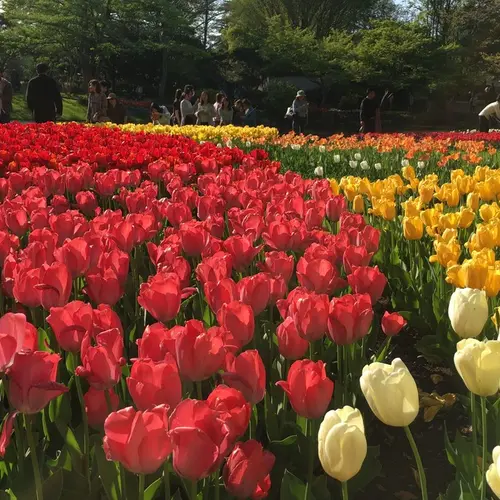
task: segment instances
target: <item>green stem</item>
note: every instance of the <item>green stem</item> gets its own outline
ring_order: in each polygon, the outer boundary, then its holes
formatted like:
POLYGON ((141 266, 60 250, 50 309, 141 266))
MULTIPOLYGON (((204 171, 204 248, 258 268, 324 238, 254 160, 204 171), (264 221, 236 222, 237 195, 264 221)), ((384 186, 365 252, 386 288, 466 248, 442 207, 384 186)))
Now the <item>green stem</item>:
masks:
POLYGON ((32 431, 32 422, 35 417, 33 416, 24 415, 24 420, 30 453, 32 464, 35 483, 36 493, 36 500, 43 500, 43 493, 42 480, 38 460, 36 446, 32 431))
POLYGON ((112 404, 110 396, 108 390, 104 390, 105 398, 107 406, 108 414, 110 414, 113 412, 112 408, 112 404))
MULTIPOLYGON (((470 392, 471 415, 472 425, 472 443, 474 459, 474 463, 477 464, 478 455, 477 452, 477 420, 476 399, 474 393, 470 392)), ((474 477, 474 482, 475 484, 476 477, 474 477)))
POLYGON ((144 500, 145 481, 145 477, 144 474, 139 474, 138 479, 139 479, 138 492, 138 500, 144 500))
POLYGON ((341 399, 340 403, 342 407, 345 405, 345 393, 343 375, 343 365, 342 358, 343 350, 342 346, 341 346, 337 344, 337 375, 338 379, 341 383, 341 389, 342 387, 341 395, 341 399))
POLYGON ((341 483, 342 487, 342 500, 348 500, 348 488, 347 481, 344 481, 341 483))
POLYGON ((202 387, 202 383, 201 381, 197 381, 196 384, 197 396, 198 400, 203 400, 202 387))
POLYGON ((171 500, 170 486, 170 482, 169 463, 167 459, 164 464, 163 478, 164 484, 165 496, 165 500, 171 500))
POLYGON ((220 498, 220 475, 219 477, 220 472, 219 469, 218 469, 215 474, 215 489, 214 500, 219 500, 220 498))
POLYGON ((197 481, 193 481, 191 482, 190 495, 190 500, 197 500, 197 481))
POLYGON ((304 500, 309 500, 310 498, 313 479, 314 466, 315 450, 315 438, 313 434, 314 432, 314 421, 311 419, 306 419, 306 433, 307 441, 309 449, 308 465, 307 482, 304 496, 304 500))
POLYGON ((425 472, 421 458, 416 444, 410 429, 409 426, 405 426, 404 429, 408 440, 415 458, 416 463, 419 477, 420 481, 421 495, 422 493, 422 500, 428 500, 427 485, 426 477, 425 472))
POLYGON ((481 396, 481 406, 482 428, 482 471, 481 494, 481 500, 485 500, 486 496, 486 482, 487 460, 487 428, 486 405, 486 398, 481 396))
MULTIPOLYGON (((84 474, 87 478, 88 490, 90 493, 91 489, 90 467, 89 456, 89 428, 88 419, 85 408, 85 404, 81 382, 80 377, 75 375, 75 383, 77 390, 78 397, 81 409, 83 426, 84 433, 83 438, 83 464, 84 474)), ((73 367, 76 367, 78 365, 77 354, 70 353, 71 358, 72 356, 73 367)))
POLYGON ((121 488, 122 498, 123 500, 127 500, 127 496, 126 477, 126 473, 125 469, 121 463, 120 464, 120 470, 121 488))

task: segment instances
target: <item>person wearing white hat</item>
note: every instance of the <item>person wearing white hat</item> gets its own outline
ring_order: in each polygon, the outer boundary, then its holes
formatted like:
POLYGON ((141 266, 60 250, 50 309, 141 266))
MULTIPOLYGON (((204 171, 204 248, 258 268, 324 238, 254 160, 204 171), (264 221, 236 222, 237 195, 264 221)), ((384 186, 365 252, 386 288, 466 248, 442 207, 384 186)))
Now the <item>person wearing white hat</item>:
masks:
POLYGON ((294 132, 297 134, 305 134, 305 126, 307 125, 309 104, 307 101, 305 92, 303 90, 299 90, 293 102, 292 106, 293 120, 292 124, 294 132))

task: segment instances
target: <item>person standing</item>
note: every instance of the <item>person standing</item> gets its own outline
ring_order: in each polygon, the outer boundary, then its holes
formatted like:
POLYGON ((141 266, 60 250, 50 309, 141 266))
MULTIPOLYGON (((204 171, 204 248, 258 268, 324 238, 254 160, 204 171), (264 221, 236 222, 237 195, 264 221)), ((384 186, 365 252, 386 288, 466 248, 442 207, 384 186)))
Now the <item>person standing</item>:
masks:
POLYGON ((180 109, 182 98, 182 89, 177 89, 175 93, 173 104, 173 113, 172 117, 173 125, 181 125, 181 107, 180 109))
POLYGON ((297 134, 305 134, 305 127, 308 121, 308 114, 309 104, 306 98, 305 91, 299 90, 292 104, 293 121, 292 122, 293 131, 297 134))
POLYGON ((196 125, 203 125, 207 126, 209 125, 213 125, 213 121, 216 115, 213 105, 209 101, 208 92, 205 91, 201 93, 198 105, 195 114, 197 118, 196 125))
POLYGON ((102 80, 99 82, 101 87, 101 92, 107 97, 109 94, 110 87, 110 83, 106 80, 102 80))
POLYGON ((10 117, 12 109, 13 89, 12 84, 5 77, 4 71, 0 66, 0 124, 4 124, 10 122, 10 117))
POLYGON ((257 126, 257 114, 255 109, 247 98, 245 98, 241 101, 241 105, 243 109, 243 113, 242 120, 244 126, 255 127, 257 126))
POLYGON ((231 106, 230 102, 228 98, 224 96, 221 102, 220 107, 218 111, 218 124, 221 126, 229 125, 233 123, 234 112, 231 106))
POLYGON ((492 120, 496 118, 497 122, 500 121, 500 95, 498 95, 497 100, 487 105, 479 114, 479 131, 485 133, 489 132, 492 122, 492 120))
POLYGON ((118 124, 126 124, 127 120, 126 108, 117 98, 116 94, 110 92, 107 98, 108 103, 107 110, 107 115, 111 123, 118 124))
POLYGON ((89 89, 88 101, 87 122, 92 123, 97 123, 106 121, 107 115, 107 100, 106 96, 102 91, 99 81, 94 79, 89 82, 88 91, 89 89))
POLYGON ((48 74, 49 69, 48 65, 44 63, 39 63, 36 68, 37 76, 30 80, 28 84, 26 95, 27 106, 32 113, 35 123, 55 122, 57 116, 61 116, 63 112, 63 101, 57 83, 48 74))
POLYGON ((367 92, 366 96, 361 103, 360 110, 360 126, 361 124, 360 133, 375 133, 377 129, 377 122, 379 121, 380 113, 378 104, 376 100, 376 93, 374 89, 370 88, 367 92))
POLYGON ((183 98, 180 104, 181 120, 181 125, 194 125, 196 122, 195 109, 191 101, 195 95, 195 91, 192 85, 186 85, 184 89, 183 98))

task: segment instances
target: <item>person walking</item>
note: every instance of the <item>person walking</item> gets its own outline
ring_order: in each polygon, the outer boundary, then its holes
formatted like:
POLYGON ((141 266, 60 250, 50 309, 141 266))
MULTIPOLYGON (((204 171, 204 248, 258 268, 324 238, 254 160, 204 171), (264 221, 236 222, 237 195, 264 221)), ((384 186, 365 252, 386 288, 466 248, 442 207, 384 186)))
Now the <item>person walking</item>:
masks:
POLYGON ((209 101, 208 91, 203 91, 200 96, 199 102, 195 113, 197 120, 196 124, 208 126, 209 125, 213 125, 213 121, 216 115, 213 105, 209 101))
POLYGON ((377 129, 377 123, 380 119, 380 112, 378 104, 376 100, 376 93, 374 89, 370 88, 367 92, 366 96, 361 103, 360 110, 360 126, 361 124, 360 133, 375 133, 377 129))
POLYGON ((118 124, 125 124, 127 121, 127 114, 125 106, 118 100, 115 93, 109 93, 107 99, 108 103, 107 108, 107 115, 111 123, 118 124))
POLYGON ((56 81, 48 75, 49 69, 48 65, 44 63, 39 63, 36 68, 37 76, 30 80, 27 87, 26 98, 27 105, 33 116, 35 123, 55 122, 57 116, 61 116, 63 112, 63 101, 56 81))
POLYGON ((10 122, 10 117, 12 109, 13 89, 12 85, 9 80, 6 79, 4 71, 0 66, 0 124, 4 124, 10 122))
POLYGON ((293 131, 297 134, 305 134, 305 128, 307 124, 308 120, 308 116, 309 104, 306 98, 305 90, 299 90, 292 104, 292 113, 293 117, 292 124, 293 131))
POLYGON ((196 122, 195 109, 191 101, 195 95, 195 91, 192 85, 186 85, 184 89, 183 97, 180 105, 181 121, 181 125, 194 125, 196 122))
POLYGON ((479 114, 479 131, 485 133, 489 132, 493 120, 496 119, 498 124, 500 120, 500 95, 498 95, 497 100, 487 105, 479 114))
POLYGON ((173 108, 172 123, 174 125, 181 125, 181 107, 180 109, 182 98, 182 89, 177 89, 175 93, 173 104, 173 108))
POLYGON ((102 91, 101 86, 99 81, 94 79, 89 82, 88 88, 89 92, 88 99, 87 122, 92 123, 97 123, 106 121, 107 117, 107 100, 106 96, 102 91))

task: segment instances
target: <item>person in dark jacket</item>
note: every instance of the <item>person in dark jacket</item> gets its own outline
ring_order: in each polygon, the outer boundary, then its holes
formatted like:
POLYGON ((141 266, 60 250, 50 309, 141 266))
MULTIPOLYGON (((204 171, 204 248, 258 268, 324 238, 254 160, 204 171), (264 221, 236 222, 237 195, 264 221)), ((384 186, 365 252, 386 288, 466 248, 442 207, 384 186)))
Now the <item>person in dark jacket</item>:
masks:
POLYGON ((361 124, 360 133, 375 133, 377 129, 377 122, 380 117, 380 112, 378 104, 376 100, 376 94, 375 89, 368 89, 366 97, 363 100, 360 107, 360 126, 361 124))
POLYGON ((127 120, 127 114, 125 106, 118 100, 116 94, 110 92, 107 98, 108 104, 107 111, 107 115, 110 121, 115 124, 125 124, 127 120))
POLYGON ((61 116, 63 112, 63 104, 61 95, 56 82, 51 77, 47 75, 49 69, 46 64, 42 63, 36 66, 37 76, 29 81, 26 96, 27 105, 31 112, 36 123, 52 122, 56 122, 56 116, 61 116))
POLYGON ((0 66, 0 124, 8 123, 10 120, 10 115, 12 110, 13 88, 11 83, 5 77, 3 69, 0 66))

